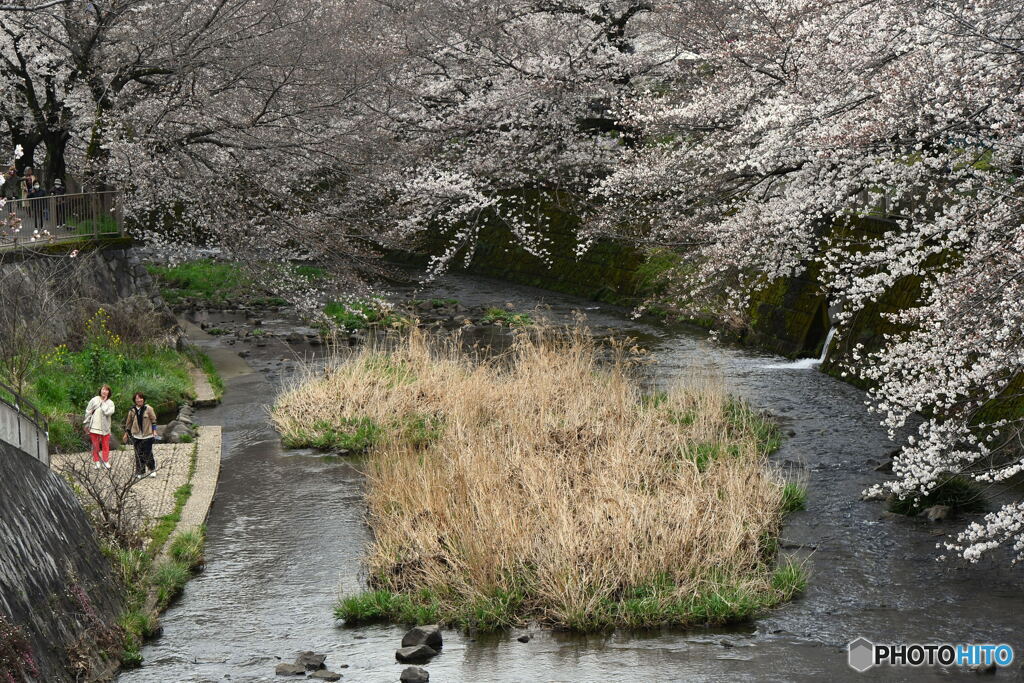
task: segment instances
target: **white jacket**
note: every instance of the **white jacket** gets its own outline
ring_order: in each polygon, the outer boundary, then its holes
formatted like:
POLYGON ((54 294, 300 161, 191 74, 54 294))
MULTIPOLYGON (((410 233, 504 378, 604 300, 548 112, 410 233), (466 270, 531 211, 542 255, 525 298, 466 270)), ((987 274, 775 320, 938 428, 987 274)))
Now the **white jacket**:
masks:
POLYGON ((83 425, 87 427, 90 433, 94 433, 102 435, 106 435, 111 433, 111 417, 115 411, 115 407, 113 401, 108 398, 105 402, 99 396, 95 396, 90 401, 86 409, 83 425))

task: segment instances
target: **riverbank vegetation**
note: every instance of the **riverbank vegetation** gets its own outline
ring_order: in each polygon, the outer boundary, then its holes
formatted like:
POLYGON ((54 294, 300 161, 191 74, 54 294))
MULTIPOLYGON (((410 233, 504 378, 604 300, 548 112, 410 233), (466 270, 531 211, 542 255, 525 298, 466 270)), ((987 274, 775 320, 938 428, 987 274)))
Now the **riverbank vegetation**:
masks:
POLYGON ((278 398, 271 415, 285 438, 299 441, 307 430, 328 427, 342 433, 368 421, 378 428, 365 460, 369 522, 375 536, 365 561, 371 591, 342 597, 335 614, 350 623, 384 619, 402 622, 441 622, 475 628, 499 628, 530 621, 581 630, 721 623, 743 619, 793 596, 806 583, 802 567, 777 560, 775 539, 788 504, 785 483, 768 467, 767 456, 779 441, 774 424, 727 395, 719 383, 701 378, 652 396, 643 393, 636 368, 643 355, 620 344, 606 352, 579 328, 559 333, 533 328, 518 333, 509 352, 494 358, 473 357, 456 346, 414 329, 388 348, 366 349, 310 372, 278 398))
POLYGON ((40 410, 49 422, 51 449, 59 451, 83 450, 85 446, 81 425, 83 409, 102 384, 109 384, 113 392, 112 397, 118 410, 117 416, 123 416, 132 402, 132 394, 138 390, 145 394, 149 403, 159 412, 170 410, 193 397, 194 392, 189 370, 191 360, 189 355, 155 341, 127 343, 108 327, 109 315, 100 308, 86 324, 81 347, 74 351, 65 344, 42 356, 28 373, 25 394, 40 410))
POLYGON ((147 269, 157 282, 162 296, 168 304, 173 306, 191 303, 207 305, 222 305, 242 303, 273 306, 285 305, 292 294, 326 280, 329 274, 321 267, 308 264, 270 263, 249 264, 249 269, 237 262, 205 258, 180 263, 172 266, 149 264, 147 269), (272 291, 273 287, 267 287, 267 282, 276 282, 281 285, 280 291, 272 291))
MULTIPOLYGON (((116 579, 123 588, 125 607, 118 624, 119 658, 123 667, 130 668, 142 664, 141 650, 144 641, 158 632, 159 616, 169 605, 204 561, 205 527, 181 531, 171 539, 180 521, 182 511, 192 493, 192 481, 197 465, 198 445, 192 447, 187 482, 174 490, 174 509, 148 524, 136 513, 123 521, 127 528, 116 534, 109 528, 98 527, 104 550, 111 561, 116 579)), ((125 481, 118 487, 131 486, 131 482, 125 481)), ((83 499, 87 509, 92 503, 83 499)))

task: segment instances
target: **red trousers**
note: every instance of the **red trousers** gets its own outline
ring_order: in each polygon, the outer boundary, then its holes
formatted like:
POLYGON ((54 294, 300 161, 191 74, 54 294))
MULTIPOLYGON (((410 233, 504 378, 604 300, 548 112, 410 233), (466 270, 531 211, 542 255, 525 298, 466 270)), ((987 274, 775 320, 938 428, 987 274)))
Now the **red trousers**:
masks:
POLYGON ((110 434, 102 435, 90 432, 90 437, 92 445, 92 460, 97 463, 100 459, 100 451, 102 446, 102 459, 105 463, 109 461, 110 440, 110 434))

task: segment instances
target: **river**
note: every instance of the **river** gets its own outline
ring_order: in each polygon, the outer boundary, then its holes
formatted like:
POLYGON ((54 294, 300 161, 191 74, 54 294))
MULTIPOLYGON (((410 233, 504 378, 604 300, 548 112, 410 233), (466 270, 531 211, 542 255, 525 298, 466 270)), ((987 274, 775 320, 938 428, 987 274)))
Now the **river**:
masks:
MULTIPOLYGON (((635 334, 655 354, 654 379, 665 383, 700 368, 722 375, 729 389, 776 416, 789 436, 772 461, 808 482, 808 510, 791 515, 783 533, 783 549, 807 561, 811 581, 805 595, 741 627, 681 632, 616 633, 584 636, 533 629, 481 636, 446 630, 444 651, 427 665, 432 681, 737 681, 952 680, 978 677, 961 669, 884 669, 859 675, 847 666, 846 644, 860 635, 878 643, 1009 643, 1024 659, 1024 604, 1019 571, 993 560, 974 566, 937 561, 936 542, 965 523, 963 519, 934 526, 885 513, 882 504, 860 502, 860 491, 885 477, 873 469, 894 448, 874 416, 865 411, 864 392, 814 370, 772 368, 781 358, 712 343, 700 330, 667 329, 635 323, 623 309, 483 278, 450 275, 420 296, 454 298, 467 305, 511 302, 519 311, 543 305, 554 319, 568 320, 574 310, 583 310, 593 330, 635 334), (526 644, 516 638, 527 630, 534 637, 526 644)), ((223 463, 217 497, 209 519, 205 570, 188 584, 181 599, 162 617, 163 635, 144 647, 145 666, 119 676, 121 683, 184 681, 277 681, 273 667, 305 649, 327 654, 327 667, 345 675, 343 681, 396 682, 403 667, 393 659, 405 629, 388 626, 349 628, 335 626, 330 611, 339 591, 360 589, 360 555, 370 536, 363 520, 362 478, 355 464, 304 450, 283 450, 266 410, 295 353, 315 353, 317 349, 272 339, 248 358, 253 372, 229 373, 224 403, 198 413, 200 423, 223 425, 223 463)), ((207 337, 198 341, 223 356, 228 349, 220 338, 207 337)), ((288 329, 290 321, 267 319, 260 326, 270 331, 288 329)), ((1018 663, 999 677, 1022 674, 1018 663)))

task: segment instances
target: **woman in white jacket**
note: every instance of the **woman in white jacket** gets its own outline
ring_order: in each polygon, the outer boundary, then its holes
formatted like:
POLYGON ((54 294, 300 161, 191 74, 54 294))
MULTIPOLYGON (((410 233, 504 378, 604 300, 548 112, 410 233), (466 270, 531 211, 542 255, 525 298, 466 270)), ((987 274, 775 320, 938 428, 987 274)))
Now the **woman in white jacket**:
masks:
POLYGON ((92 457, 96 468, 100 469, 100 460, 101 450, 103 465, 110 470, 109 454, 111 427, 111 417, 115 410, 114 402, 110 399, 111 391, 109 385, 103 385, 99 391, 99 395, 92 398, 87 406, 83 423, 85 431, 89 434, 92 445, 92 457))

